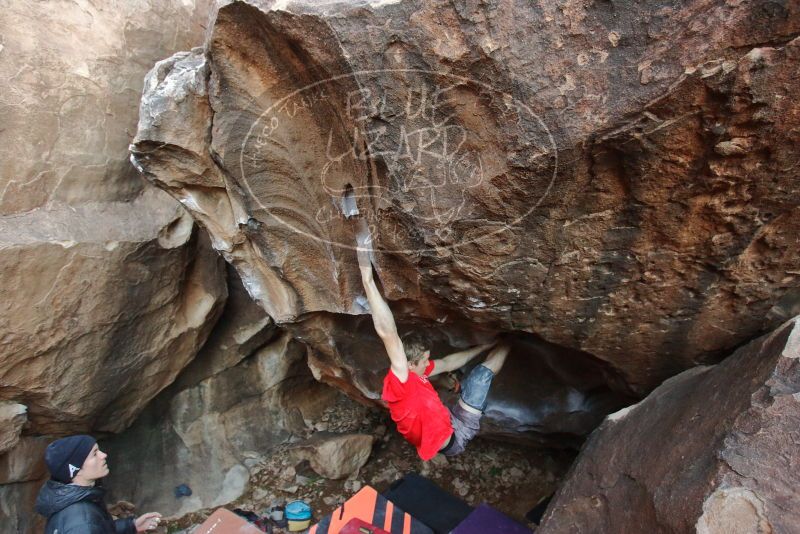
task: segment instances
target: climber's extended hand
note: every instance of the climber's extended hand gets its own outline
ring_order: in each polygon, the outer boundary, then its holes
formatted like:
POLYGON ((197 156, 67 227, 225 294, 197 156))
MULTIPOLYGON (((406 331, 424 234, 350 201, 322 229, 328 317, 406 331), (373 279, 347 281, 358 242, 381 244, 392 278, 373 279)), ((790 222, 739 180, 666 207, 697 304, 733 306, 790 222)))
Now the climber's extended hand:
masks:
POLYGON ((154 512, 145 513, 134 520, 134 524, 137 532, 144 532, 156 529, 161 521, 161 514, 154 512))

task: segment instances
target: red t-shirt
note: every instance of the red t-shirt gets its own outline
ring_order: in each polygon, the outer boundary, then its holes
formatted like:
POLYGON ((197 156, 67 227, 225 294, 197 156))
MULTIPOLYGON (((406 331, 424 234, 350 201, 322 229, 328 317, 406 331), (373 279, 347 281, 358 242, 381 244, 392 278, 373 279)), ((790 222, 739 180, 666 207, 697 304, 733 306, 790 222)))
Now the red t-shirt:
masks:
POLYGON ((407 382, 403 383, 390 369, 384 380, 382 399, 387 401, 391 417, 396 423, 398 432, 417 448, 419 456, 425 461, 433 458, 453 432, 449 411, 443 404, 428 378, 434 367, 434 361, 430 361, 422 377, 409 370, 407 382))

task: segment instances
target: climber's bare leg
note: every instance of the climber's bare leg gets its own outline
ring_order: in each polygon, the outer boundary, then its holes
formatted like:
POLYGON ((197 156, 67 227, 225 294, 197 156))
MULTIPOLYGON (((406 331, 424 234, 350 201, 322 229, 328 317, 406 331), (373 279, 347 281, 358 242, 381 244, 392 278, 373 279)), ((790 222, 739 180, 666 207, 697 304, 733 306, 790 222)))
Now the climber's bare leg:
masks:
POLYGON ((496 375, 500 371, 504 364, 510 350, 510 346, 506 343, 502 343, 492 349, 486 359, 482 364, 483 365, 488 368, 496 375))

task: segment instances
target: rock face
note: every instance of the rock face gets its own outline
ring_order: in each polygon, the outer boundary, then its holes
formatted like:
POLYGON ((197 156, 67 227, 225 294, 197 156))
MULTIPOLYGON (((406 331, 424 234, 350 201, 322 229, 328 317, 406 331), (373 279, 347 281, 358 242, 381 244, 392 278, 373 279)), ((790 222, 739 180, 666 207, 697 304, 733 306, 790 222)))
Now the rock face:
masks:
POLYGON ((20 438, 15 446, 0 456, 0 511, 0 531, 19 533, 32 532, 42 532, 44 528, 44 519, 33 512, 34 502, 39 489, 48 476, 44 458, 44 454, 47 444, 53 439, 46 437, 29 437, 25 436, 20 438))
POLYGON ((667 380, 639 404, 610 415, 591 437, 549 507, 538 534, 586 532, 599 533, 636 532, 671 533, 696 532, 704 534, 728 532, 795 532, 800 530, 800 500, 797 489, 800 478, 800 441, 797 430, 800 419, 800 318, 795 318, 771 333, 748 344, 717 366, 700 366, 667 380))
POLYGON ((225 297, 218 259, 197 239, 191 239, 193 222, 171 200, 142 181, 128 161, 127 146, 136 124, 136 109, 144 74, 156 58, 201 41, 211 0, 182 2, 112 1, 99 6, 70 4, 61 7, 24 0, 2 9, 3 41, 0 45, 0 77, 7 88, 0 101, 0 236, 0 264, 4 274, 1 290, 4 304, 0 314, 0 378, 4 387, 0 397, 28 405, 31 433, 70 432, 90 429, 119 431, 194 356, 217 317, 225 297))
POLYGON ((234 269, 227 265, 227 280, 228 296, 221 316, 207 340, 190 364, 184 369, 169 389, 176 390, 186 389, 237 364, 263 346, 276 335, 277 329, 274 323, 264 310, 251 299, 234 269))
POLYGON ((49 476, 44 461, 44 454, 46 447, 52 440, 48 437, 22 437, 16 446, 0 457, 0 484, 6 484, 33 481, 38 481, 49 476))
POLYGON ((44 3, 33 0, 16 0, 4 3, 0 19, 4 33, 0 47, 0 80, 6 89, 0 97, 0 115, 3 125, 0 138, 0 214, 19 213, 64 204, 75 205, 95 202, 132 200, 146 188, 128 162, 127 147, 134 132, 143 77, 155 61, 178 50, 189 48, 201 42, 212 0, 159 1, 155 0, 109 0, 99 4, 62 2, 44 3))
POLYGON ((134 132, 144 75, 156 59, 201 43, 211 0, 112 0, 104 2, 45 2, 18 0, 3 3, 0 13, 0 78, 4 86, 0 100, 0 320, 0 402, 24 406, 28 413, 8 423, 4 415, 0 451, 0 532, 43 532, 32 505, 42 477, 41 448, 30 440, 45 442, 62 433, 119 431, 126 427, 154 396, 194 357, 217 319, 225 300, 224 267, 192 220, 174 199, 143 181, 129 161, 128 146, 134 132))
POLYGON ((13 448, 18 443, 20 434, 24 425, 27 420, 27 408, 23 405, 11 402, 0 402, 0 454, 1 454, 13 448))
POLYGON ((128 426, 151 398, 168 385, 197 352, 219 316, 225 297, 224 266, 199 233, 193 237, 193 222, 182 209, 156 189, 132 203, 103 203, 98 205, 50 210, 46 219, 39 219, 38 214, 21 214, 0 219, 0 269, 5 273, 0 284, 0 294, 5 295, 2 316, 4 334, 0 352, 0 379, 5 386, 0 396, 27 405, 31 432, 41 434, 95 430, 120 431, 128 426))
MULTIPOLYGON (((305 421, 314 418, 331 398, 331 389, 313 379, 305 362, 305 347, 283 332, 277 339, 257 349, 239 362, 189 387, 174 386, 159 397, 128 431, 101 443, 109 451, 111 472, 108 483, 113 498, 136 503, 138 510, 156 509, 165 515, 181 515, 201 509, 224 505, 240 497, 248 487, 251 466, 295 434, 302 434, 306 429, 305 421), (184 483, 192 489, 192 496, 178 498, 173 494, 174 488, 184 483)), ((206 352, 202 357, 219 361, 213 354, 206 352)))
POLYGON ((69 4, 55 10, 53 5, 24 0, 2 9, 3 41, 0 45, 0 77, 7 88, 0 100, 0 244, 0 267, 4 274, 0 288, 3 304, 0 314, 0 399, 26 404, 31 434, 124 429, 155 394, 169 383, 198 350, 216 320, 226 295, 220 262, 200 236, 193 237, 193 222, 171 198, 146 184, 129 163, 127 147, 136 123, 136 108, 145 72, 156 58, 201 41, 211 1, 184 2, 112 1, 101 6, 69 4))
POLYGON ((43 481, 28 482, 0 485, 0 508, 4 512, 0 517, 0 525, 4 532, 23 533, 32 533, 43 532, 45 528, 45 520, 33 512, 35 500, 43 481))
MULTIPOLYGON (((367 400, 378 396, 374 383, 387 365, 370 328, 354 255, 353 223, 343 215, 357 210, 370 224, 377 274, 403 328, 420 329, 452 350, 480 341, 497 331, 533 333, 606 366, 603 386, 622 394, 644 395, 664 379, 696 364, 714 361, 748 339, 781 323, 798 300, 797 193, 797 87, 800 11, 792 2, 689 2, 673 6, 629 2, 516 6, 491 1, 476 5, 413 1, 382 3, 317 3, 221 2, 204 49, 181 53, 157 64, 146 80, 132 159, 150 180, 173 194, 210 233, 215 247, 238 269, 249 292, 274 319, 310 346, 316 375, 367 400), (359 331, 359 351, 341 350, 359 331)), ((553 377, 575 360, 551 357, 553 377)), ((548 401, 535 395, 524 400, 530 411, 540 410, 548 401)), ((558 396, 567 397, 574 385, 562 381, 558 396)))

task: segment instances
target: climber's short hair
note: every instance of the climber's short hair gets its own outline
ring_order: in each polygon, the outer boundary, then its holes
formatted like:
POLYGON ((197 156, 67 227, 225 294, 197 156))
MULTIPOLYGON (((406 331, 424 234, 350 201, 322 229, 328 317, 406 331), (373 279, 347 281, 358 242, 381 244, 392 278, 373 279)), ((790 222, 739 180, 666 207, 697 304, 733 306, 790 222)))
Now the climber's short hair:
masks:
POLYGON ((413 363, 417 362, 422 359, 425 353, 429 349, 425 339, 419 332, 413 331, 404 335, 401 339, 408 362, 413 363))

